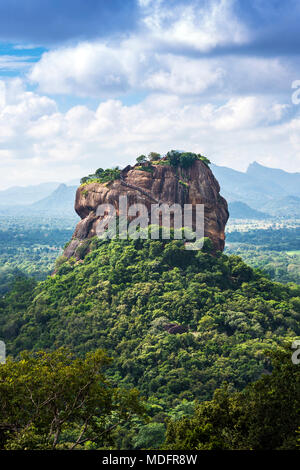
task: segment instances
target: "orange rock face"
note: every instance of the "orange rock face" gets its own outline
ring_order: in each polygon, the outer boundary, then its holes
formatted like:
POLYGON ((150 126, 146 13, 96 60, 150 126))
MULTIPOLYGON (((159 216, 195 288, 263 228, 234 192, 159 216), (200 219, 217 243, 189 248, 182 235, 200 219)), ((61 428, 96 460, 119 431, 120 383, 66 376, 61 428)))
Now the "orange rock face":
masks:
POLYGON ((224 231, 229 215, 226 201, 220 194, 220 187, 211 170, 202 161, 196 160, 190 168, 185 169, 172 167, 168 165, 149 165, 150 171, 140 170, 137 164, 133 167, 128 166, 120 173, 122 178, 106 184, 92 183, 79 187, 76 194, 75 209, 82 220, 78 224, 71 241, 63 254, 68 258, 74 256, 79 259, 78 248, 87 240, 96 235, 96 226, 99 220, 96 212, 99 205, 108 203, 114 206, 118 215, 120 196, 127 196, 128 206, 138 203, 145 204, 150 215, 151 205, 157 203, 165 203, 169 205, 179 203, 183 208, 183 204, 204 204, 204 236, 210 238, 216 251, 224 249, 225 237, 224 231))

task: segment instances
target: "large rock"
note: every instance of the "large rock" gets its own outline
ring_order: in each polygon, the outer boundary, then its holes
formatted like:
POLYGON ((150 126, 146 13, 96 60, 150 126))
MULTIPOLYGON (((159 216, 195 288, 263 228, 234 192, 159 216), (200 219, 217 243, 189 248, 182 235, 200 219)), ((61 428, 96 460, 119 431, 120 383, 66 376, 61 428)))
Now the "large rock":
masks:
POLYGON ((128 204, 139 203, 146 205, 150 215, 150 208, 152 203, 166 203, 170 205, 175 203, 184 204, 204 204, 204 213, 205 217, 204 234, 212 240, 215 251, 224 249, 225 236, 224 232, 226 223, 229 217, 227 203, 225 199, 220 196, 220 187, 211 170, 202 161, 196 160, 189 169, 176 168, 168 165, 150 165, 150 171, 138 169, 138 165, 126 167, 121 173, 121 178, 106 184, 92 183, 79 187, 76 194, 75 209, 82 220, 78 224, 71 241, 63 254, 68 258, 75 255, 76 258, 82 258, 85 250, 78 248, 88 244, 85 242, 96 235, 96 226, 99 219, 96 214, 97 207, 101 204, 108 203, 113 205, 118 213, 119 205, 119 196, 127 196, 128 204))

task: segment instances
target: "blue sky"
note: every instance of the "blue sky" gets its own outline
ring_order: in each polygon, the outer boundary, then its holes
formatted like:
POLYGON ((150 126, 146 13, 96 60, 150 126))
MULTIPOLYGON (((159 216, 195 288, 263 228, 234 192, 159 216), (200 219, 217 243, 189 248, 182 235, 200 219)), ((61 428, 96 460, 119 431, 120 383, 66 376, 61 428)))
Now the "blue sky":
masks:
POLYGON ((101 166, 124 165, 135 160, 139 154, 154 151, 163 153, 171 148, 182 148, 206 154, 214 163, 244 170, 254 160, 271 167, 278 167, 291 171, 300 171, 300 105, 292 102, 292 83, 300 78, 300 2, 296 0, 120 0, 3 0, 0 7, 0 187, 46 181, 66 181, 86 174, 101 166))

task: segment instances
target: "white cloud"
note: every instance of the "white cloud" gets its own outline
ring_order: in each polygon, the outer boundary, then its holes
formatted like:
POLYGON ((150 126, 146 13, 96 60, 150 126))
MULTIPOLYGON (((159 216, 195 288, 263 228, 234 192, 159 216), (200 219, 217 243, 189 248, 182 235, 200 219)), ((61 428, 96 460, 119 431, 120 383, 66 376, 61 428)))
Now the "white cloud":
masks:
POLYGON ((201 1, 191 5, 185 4, 170 8, 168 4, 160 1, 148 2, 140 2, 144 12, 141 30, 118 42, 87 42, 46 52, 38 63, 34 64, 29 74, 29 79, 38 85, 41 92, 51 94, 73 94, 79 96, 114 97, 131 90, 155 91, 182 94, 200 94, 213 85, 219 86, 220 78, 225 74, 226 64, 224 60, 197 59, 186 56, 189 51, 206 52, 214 47, 245 42, 248 36, 244 26, 238 23, 234 15, 231 0, 214 0, 204 7, 201 1))
POLYGON ((242 169, 255 159, 269 165, 269 158, 272 154, 272 165, 296 171, 300 161, 299 148, 299 120, 296 116, 291 121, 286 120, 287 105, 274 102, 270 97, 260 98, 249 96, 232 98, 221 104, 200 102, 173 95, 161 94, 151 94, 140 103, 130 106, 125 106, 118 100, 108 100, 101 103, 95 111, 85 106, 75 106, 65 113, 58 112, 55 102, 46 97, 24 91, 21 82, 17 81, 1 82, 2 103, 0 111, 0 156, 2 171, 7 185, 20 184, 26 179, 26 183, 54 180, 63 181, 89 173, 97 167, 108 167, 119 164, 124 165, 130 162, 134 162, 137 155, 154 151, 165 152, 172 148, 181 148, 204 153, 216 163, 242 169))
POLYGON ((214 84, 218 85, 224 72, 222 68, 216 61, 198 60, 167 54, 154 53, 153 51, 144 49, 137 39, 125 40, 119 48, 100 44, 81 43, 77 46, 57 50, 45 53, 38 63, 34 65, 29 75, 30 80, 38 84, 41 92, 52 94, 73 94, 79 96, 96 96, 106 97, 119 95, 130 90, 160 91, 169 93, 188 94, 196 94, 201 93, 214 84))
POLYGON ((143 83, 143 86, 148 89, 160 92, 173 93, 181 95, 198 94, 203 92, 213 85, 217 88, 221 88, 225 71, 220 67, 216 61, 201 60, 197 60, 181 57, 176 57, 169 54, 162 56, 157 54, 156 58, 160 65, 157 67, 157 71, 148 74, 143 83))
POLYGON ((1 55, 0 58, 0 69, 1 73, 6 72, 14 72, 18 71, 19 72, 23 70, 29 69, 32 65, 32 57, 30 56, 21 56, 19 57, 15 55, 1 55))
POLYGON ((281 120, 288 106, 284 104, 273 103, 272 100, 266 98, 251 96, 246 97, 240 97, 231 99, 224 105, 215 110, 213 124, 216 130, 232 131, 239 129, 255 128, 261 125, 264 126, 269 123, 273 123, 281 120))
POLYGON ((214 95, 225 97, 243 95, 289 93, 291 81, 298 75, 294 64, 287 59, 229 55, 207 56, 200 54, 218 46, 241 44, 248 40, 250 34, 236 18, 233 12, 233 0, 216 0, 209 2, 184 3, 174 8, 169 8, 168 3, 160 0, 141 0, 140 4, 144 14, 142 26, 139 31, 117 42, 86 42, 49 51, 43 54, 39 62, 34 64, 28 75, 30 81, 38 86, 40 92, 47 94, 64 94, 82 97, 115 98, 127 93, 160 93, 201 96, 210 101, 214 95))
POLYGON ((130 72, 128 68, 130 64, 126 65, 126 57, 129 51, 111 47, 100 43, 82 43, 75 47, 68 47, 44 53, 40 61, 34 65, 30 74, 30 78, 33 82, 37 82, 41 91, 56 94, 74 94, 78 96, 97 96, 124 92, 129 88, 130 72))
POLYGON ((209 2, 201 2, 197 1, 193 4, 188 3, 170 7, 169 2, 163 2, 160 0, 151 2, 141 2, 146 8, 145 16, 143 22, 146 27, 147 31, 151 33, 152 39, 171 48, 188 48, 202 52, 206 52, 217 46, 222 46, 230 44, 242 44, 249 40, 249 33, 246 27, 238 21, 233 11, 234 0, 217 0, 209 2))
MULTIPOLYGON (((6 185, 54 180, 64 181, 90 172, 98 166, 106 167, 133 162, 138 154, 154 151, 164 152, 172 148, 182 148, 207 154, 215 163, 243 169, 254 160, 291 170, 298 171, 300 159, 299 141, 300 119, 296 114, 298 110, 290 105, 291 82, 299 77, 298 64, 287 58, 283 58, 209 54, 214 48, 246 44, 252 34, 234 17, 234 0, 222 0, 183 2, 170 8, 168 0, 138 0, 144 16, 140 28, 134 34, 112 41, 82 42, 46 52, 37 63, 33 64, 28 76, 31 82, 38 85, 38 92, 27 91, 21 79, 0 81, 0 162, 6 185), (74 106, 66 112, 60 112, 55 100, 48 96, 57 94, 105 99, 95 111, 86 106, 74 106), (138 104, 126 106, 117 98, 126 93, 140 95, 149 95, 138 104)), ((25 69, 29 65, 30 57, 0 56, 0 69, 25 69)))
POLYGON ((0 80, 0 141, 16 148, 22 148, 22 136, 32 124, 36 120, 43 116, 50 114, 56 111, 56 103, 47 97, 31 92, 25 90, 20 79, 13 79, 5 82, 0 80))

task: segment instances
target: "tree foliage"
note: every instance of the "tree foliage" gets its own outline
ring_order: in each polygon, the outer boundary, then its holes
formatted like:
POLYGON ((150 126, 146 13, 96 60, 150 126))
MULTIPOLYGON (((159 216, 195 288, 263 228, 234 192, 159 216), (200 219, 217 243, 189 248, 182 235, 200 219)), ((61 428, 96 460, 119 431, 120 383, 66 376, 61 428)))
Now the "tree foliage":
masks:
POLYGON ((110 360, 104 352, 100 350, 87 354, 85 359, 75 358, 70 352, 60 349, 51 353, 39 352, 35 354, 24 352, 19 360, 15 361, 9 359, 6 364, 0 366, 0 442, 1 448, 12 450, 21 449, 52 449, 59 448, 73 449, 87 442, 94 442, 98 447, 109 441, 113 429, 121 423, 129 420, 131 416, 144 414, 144 409, 136 390, 123 391, 110 385, 103 373, 103 368, 109 364, 110 360))
POLYGON ((209 252, 185 250, 183 240, 118 240, 102 241, 94 239, 95 248, 79 264, 70 259, 58 267, 56 275, 48 278, 32 291, 30 286, 18 285, 2 299, 0 307, 0 337, 6 342, 8 353, 16 355, 24 349, 39 350, 67 346, 79 356, 99 348, 106 349, 115 359, 106 372, 114 384, 136 387, 147 397, 155 397, 165 411, 178 406, 178 401, 208 400, 225 380, 236 390, 242 389, 246 384, 258 378, 267 365, 263 353, 266 348, 273 349, 285 338, 293 339, 300 335, 299 286, 279 284, 268 279, 262 274, 251 269, 238 256, 227 256, 218 252, 214 257, 209 252), (176 334, 171 334, 165 324, 183 325, 176 334), (17 302, 23 289, 25 301, 17 302))
POLYGON ((120 178, 120 171, 119 167, 115 167, 115 168, 103 170, 102 168, 97 169, 95 173, 82 178, 80 182, 82 187, 83 186, 84 186, 91 183, 99 183, 101 184, 110 182, 120 178))
POLYGON ((271 354, 273 370, 271 374, 265 374, 257 381, 247 387, 243 391, 232 393, 229 386, 216 390, 213 400, 199 404, 193 417, 169 422, 164 448, 175 449, 228 450, 282 450, 298 448, 298 436, 297 431, 300 425, 300 367, 291 362, 291 349, 278 349, 271 354))

